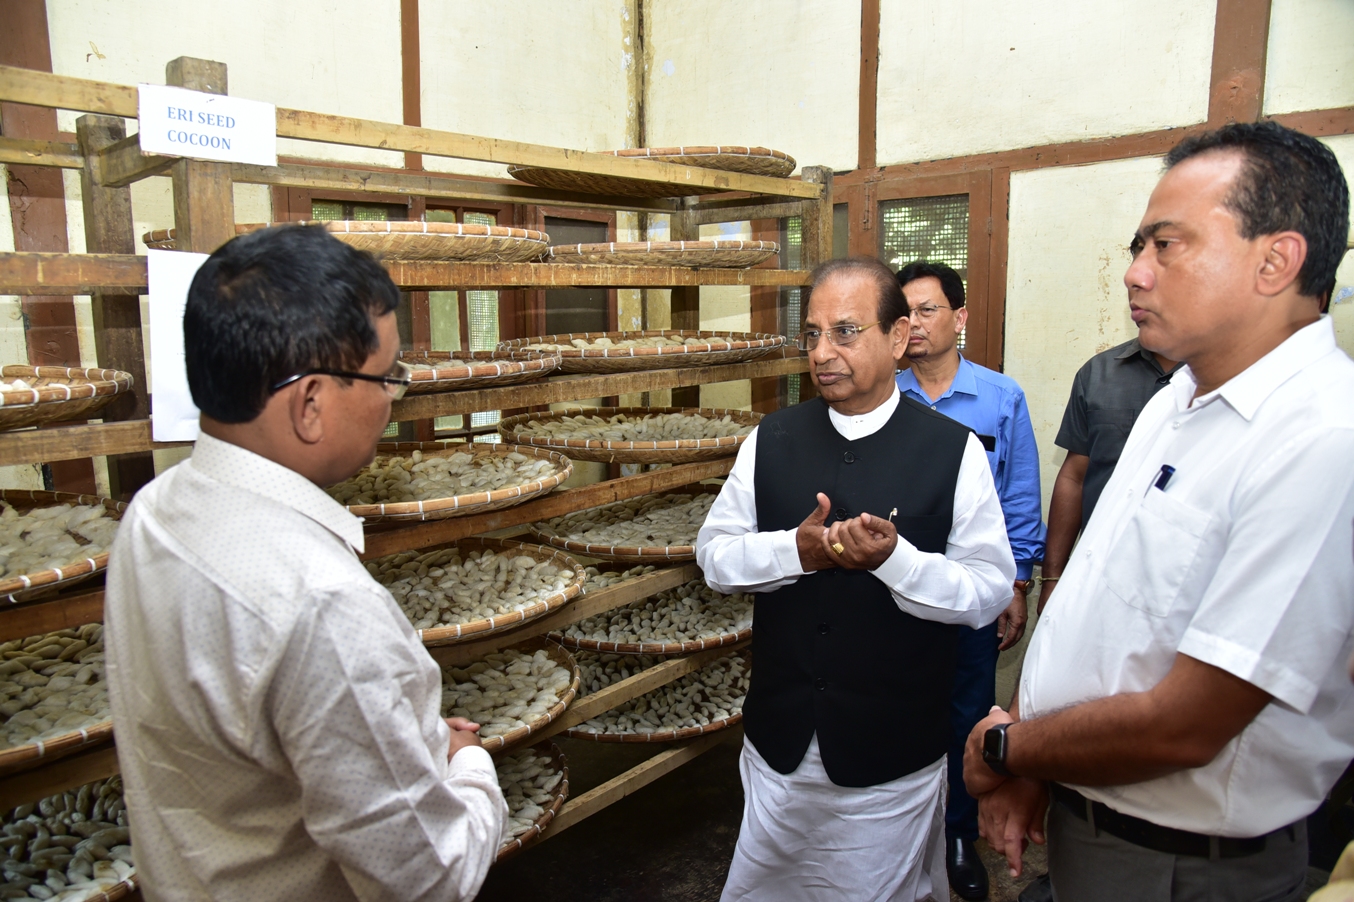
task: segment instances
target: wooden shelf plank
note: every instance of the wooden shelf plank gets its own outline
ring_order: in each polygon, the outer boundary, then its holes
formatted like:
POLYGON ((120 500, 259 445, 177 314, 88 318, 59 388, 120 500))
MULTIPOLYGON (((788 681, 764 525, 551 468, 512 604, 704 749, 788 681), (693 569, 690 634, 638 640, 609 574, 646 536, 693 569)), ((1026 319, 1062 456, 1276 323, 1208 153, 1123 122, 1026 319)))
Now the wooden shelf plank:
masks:
POLYGON ((500 510, 482 514, 419 522, 406 526, 367 533, 362 559, 366 560, 402 551, 422 549, 463 538, 542 520, 631 498, 690 485, 706 479, 724 476, 732 469, 735 457, 731 456, 712 461, 683 464, 565 490, 557 490, 535 500, 500 510))
POLYGON ((0 163, 59 167, 73 169, 82 169, 84 159, 76 145, 63 142, 53 142, 36 140, 0 137, 0 163))
POLYGON ((392 420, 412 420, 493 410, 502 410, 673 388, 807 372, 808 360, 795 349, 790 349, 785 356, 768 356, 748 363, 555 378, 522 385, 430 394, 409 395, 392 406, 392 420))
POLYGON ((54 598, 21 603, 0 608, 0 642, 26 637, 68 628, 75 628, 90 622, 103 621, 104 589, 100 588, 54 598))
MULTIPOLYGON (((822 187, 811 182, 773 178, 615 156, 327 114, 277 108, 277 136, 324 143, 421 153, 427 155, 609 175, 669 184, 689 189, 691 194, 712 191, 743 191, 787 197, 812 199, 821 196, 822 187)), ((0 100, 46 107, 137 118, 137 88, 128 86, 0 65, 0 100)))
POLYGON ((690 761, 727 739, 742 733, 740 727, 703 736, 667 749, 616 777, 573 799, 567 801, 542 835, 542 841, 557 835, 590 816, 619 801, 690 761))
POLYGON ((150 420, 130 420, 100 424, 85 424, 50 428, 23 430, 0 433, 0 466, 36 462, 46 462, 187 446, 192 443, 156 443, 152 441, 150 420))
MULTIPOLYGON (((521 263, 513 264, 440 263, 386 261, 384 265, 401 288, 424 290, 529 287, 559 288, 566 287, 669 287, 711 285, 736 286, 800 286, 808 284, 808 271, 765 269, 697 269, 655 266, 607 266, 521 263)), ((148 286, 146 257, 137 255, 40 253, 0 253, 0 293, 23 295, 90 294, 96 291, 145 294, 148 286)))
MULTIPOLYGON (((792 348, 748 363, 599 375, 556 377, 523 385, 408 396, 392 406, 392 419, 398 421, 423 419, 493 410, 503 410, 695 385, 784 375, 807 372, 807 358, 792 348)), ((153 443, 150 420, 143 419, 100 424, 86 424, 0 432, 0 466, 21 464, 36 461, 46 462, 187 446, 191 443, 153 443)), ((5 264, 0 254, 0 268, 5 264)))
POLYGON ((97 780, 108 778, 119 772, 115 746, 110 743, 61 758, 33 769, 0 777, 0 810, 9 811, 20 805, 35 802, 47 796, 97 780))
MULTIPOLYGON (((659 592, 680 586, 700 576, 700 570, 693 562, 660 569, 615 585, 580 594, 547 616, 528 622, 519 627, 478 640, 429 648, 430 655, 441 665, 464 666, 486 655, 523 640, 561 629, 580 620, 647 598, 659 592)), ((636 566, 632 564, 611 564, 602 562, 597 566, 624 569, 636 566)))
POLYGON ((659 266, 618 266, 528 263, 506 264, 438 263, 387 261, 385 265, 395 282, 402 288, 425 290, 480 289, 522 287, 562 288, 583 287, 669 287, 706 285, 735 286, 807 286, 810 275, 809 271, 766 269, 697 269, 659 266))

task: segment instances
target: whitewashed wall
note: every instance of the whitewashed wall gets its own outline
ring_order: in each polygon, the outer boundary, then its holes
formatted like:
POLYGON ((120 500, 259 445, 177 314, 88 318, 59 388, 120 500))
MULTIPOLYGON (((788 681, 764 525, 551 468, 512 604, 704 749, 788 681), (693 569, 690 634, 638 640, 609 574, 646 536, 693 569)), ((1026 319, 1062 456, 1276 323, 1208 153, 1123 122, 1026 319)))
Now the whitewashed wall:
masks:
MULTIPOLYGON (((420 4, 420 51, 423 124, 427 127, 592 151, 608 150, 627 146, 627 114, 630 95, 628 69, 635 62, 624 41, 629 28, 629 5, 622 2, 560 3, 550 0, 520 0, 510 3, 467 3, 425 2, 420 4)), ((496 176, 505 176, 504 166, 442 158, 424 158, 429 169, 496 176)))
POLYGON ((1121 135, 1202 122, 1207 116, 1215 0, 1184 0, 1147 9, 1129 0, 962 0, 882 0, 877 111, 878 161, 882 165, 1121 135))
POLYGON ((858 0, 783 0, 779 2, 726 3, 719 0, 651 0, 646 8, 649 59, 646 112, 649 145, 654 146, 693 144, 763 145, 788 152, 802 165, 824 165, 839 171, 855 168, 857 159, 860 9, 858 0))
MULTIPOLYGON (((230 94, 270 102, 283 107, 398 122, 402 111, 399 0, 234 0, 228 3, 155 3, 144 0, 48 0, 47 9, 54 73, 126 84, 164 83, 165 64, 178 56, 192 56, 227 63, 230 94)), ((403 156, 388 152, 285 140, 279 141, 280 154, 399 166, 403 156)), ((62 112, 58 119, 63 130, 74 131, 74 114, 62 112)))
POLYGON ((1004 371, 1018 382, 1026 393, 1040 454, 1042 487, 1046 504, 1057 470, 1066 454, 1053 444, 1075 372, 1092 355, 1136 336, 1122 279, 1130 261, 1126 250, 1160 174, 1161 158, 1154 157, 1082 166, 1049 168, 1012 174, 1004 371))
POLYGON ((1340 107, 1354 105, 1354 0, 1273 0, 1267 54, 1264 112, 1270 115, 1289 112, 1340 107))

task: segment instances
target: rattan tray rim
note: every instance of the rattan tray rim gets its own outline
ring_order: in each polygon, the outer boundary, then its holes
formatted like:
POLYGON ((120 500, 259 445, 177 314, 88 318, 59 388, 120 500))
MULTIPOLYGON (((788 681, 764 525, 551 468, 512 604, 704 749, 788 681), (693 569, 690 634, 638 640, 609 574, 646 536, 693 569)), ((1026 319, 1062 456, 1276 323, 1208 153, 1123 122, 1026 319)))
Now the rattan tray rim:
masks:
POLYGON ((547 493, 568 479, 572 473, 572 462, 557 449, 540 446, 501 443, 429 442, 380 443, 377 447, 377 455, 397 456, 415 451, 441 456, 466 451, 478 456, 504 455, 515 452, 540 459, 549 459, 561 468, 554 474, 533 482, 491 491, 416 501, 344 506, 349 512, 369 522, 388 520, 430 520, 483 512, 516 505, 539 495, 547 493))
MULTIPOLYGON (((622 546, 593 544, 579 541, 544 531, 550 526, 538 522, 528 524, 528 531, 533 537, 553 547, 602 560, 639 563, 654 561, 683 561, 695 559, 695 545, 655 546, 622 546)), ((686 494, 718 494, 723 486, 698 484, 652 494, 663 496, 686 494)), ((600 511, 619 502, 613 502, 573 512, 560 518, 565 519, 595 510, 600 511)))
POLYGON ((65 757, 71 754, 111 741, 113 734, 111 714, 103 720, 95 722, 87 726, 43 740, 35 740, 0 750, 0 775, 20 773, 65 757))
POLYGON ((497 347, 504 351, 524 352, 528 345, 536 343, 566 345, 575 339, 590 340, 603 337, 625 339, 658 337, 711 338, 711 342, 706 345, 656 347, 588 348, 560 347, 554 350, 534 352, 569 358, 618 358, 660 356, 679 356, 684 354, 761 349, 773 350, 784 345, 787 338, 778 334, 747 332, 722 332, 715 330, 627 330, 603 332, 561 333, 502 341, 497 347))
POLYGON ((116 369, 25 365, 11 364, 0 367, 0 379, 66 380, 29 389, 0 390, 0 430, 16 429, 39 424, 88 417, 108 404, 114 397, 131 389, 134 383, 133 375, 116 369))
POLYGON ((722 408, 645 407, 573 407, 546 412, 521 414, 499 421, 499 432, 504 438, 519 444, 527 444, 541 448, 572 449, 595 449, 611 451, 635 451, 698 450, 738 446, 747 436, 726 436, 715 438, 669 440, 651 442, 629 441, 604 441, 592 439, 556 439, 547 437, 523 436, 512 430, 521 423, 533 420, 557 419, 584 414, 606 417, 620 414, 671 413, 688 413, 706 415, 708 419, 728 415, 741 425, 755 425, 760 422, 761 415, 754 412, 722 408))
POLYGON ((567 758, 554 742, 547 739, 531 747, 533 750, 545 747, 542 752, 551 756, 559 764, 561 777, 550 805, 545 807, 542 815, 536 819, 532 826, 522 833, 517 835, 500 847, 496 855, 495 863, 501 862, 513 856, 524 848, 535 843, 553 820, 568 797, 569 785, 567 758))
POLYGON ((400 359, 407 363, 431 362, 446 354, 447 366, 433 365, 431 369, 413 369, 409 393, 432 393, 483 384, 511 384, 543 377, 560 367, 561 355, 546 352, 508 351, 462 351, 448 352, 410 351, 401 353, 400 359))
POLYGON ((676 643, 633 643, 593 640, 569 637, 561 632, 553 631, 547 635, 568 649, 591 651, 601 654, 646 655, 670 657, 689 654, 736 644, 751 638, 752 628, 748 626, 731 633, 676 643))
MULTIPOLYGON (((471 639, 478 639, 534 620, 557 609, 583 592, 585 577, 584 565, 560 550, 534 543, 488 537, 467 537, 416 550, 419 556, 456 547, 470 550, 489 548, 499 550, 511 549, 520 550, 528 556, 555 561, 575 572, 575 580, 564 589, 519 610, 489 618, 416 630, 424 647, 446 646, 471 639)), ((408 552, 398 552, 371 560, 374 564, 384 558, 408 552)))
MULTIPOLYGON (((89 577, 107 567, 109 552, 103 552, 93 557, 74 562, 64 567, 35 571, 14 577, 7 576, 0 579, 0 596, 10 603, 20 603, 32 597, 36 592, 60 585, 69 585, 89 577)), ((80 505, 101 505, 118 519, 127 508, 126 503, 98 496, 73 493, 36 490, 0 489, 0 500, 12 506, 20 507, 14 500, 25 498, 34 502, 20 509, 29 509, 42 506, 53 506, 65 503, 80 505)))

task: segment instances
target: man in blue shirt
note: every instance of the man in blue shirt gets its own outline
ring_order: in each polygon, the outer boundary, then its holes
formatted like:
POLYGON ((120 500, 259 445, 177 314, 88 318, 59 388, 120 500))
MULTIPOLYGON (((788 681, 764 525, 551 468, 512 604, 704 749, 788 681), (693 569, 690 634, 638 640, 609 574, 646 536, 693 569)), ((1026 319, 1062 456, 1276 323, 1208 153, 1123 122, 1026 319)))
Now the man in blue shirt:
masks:
POLYGON ((1042 560, 1044 548, 1038 454, 1024 393, 1013 379, 963 359, 956 346, 967 319, 963 281, 956 271, 943 264, 917 261, 902 268, 897 277, 909 306, 910 334, 905 354, 912 367, 896 376, 902 393, 973 429, 984 444, 1005 518, 1008 537, 1017 567, 1014 600, 997 622, 983 629, 962 629, 951 709, 952 735, 949 757, 949 797, 946 814, 947 866, 951 888, 964 900, 984 900, 988 893, 988 875, 973 846, 979 836, 977 803, 966 791, 963 779, 963 750, 970 731, 995 705, 995 680, 998 652, 1014 645, 1023 634, 1027 618, 1026 593, 1033 566, 1042 560))

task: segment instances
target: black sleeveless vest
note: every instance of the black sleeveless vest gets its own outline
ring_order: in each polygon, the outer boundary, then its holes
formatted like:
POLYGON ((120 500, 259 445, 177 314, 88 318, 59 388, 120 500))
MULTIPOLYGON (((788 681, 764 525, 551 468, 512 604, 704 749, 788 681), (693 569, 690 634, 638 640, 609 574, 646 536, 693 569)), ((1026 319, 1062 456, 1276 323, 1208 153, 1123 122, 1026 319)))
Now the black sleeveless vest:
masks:
MULTIPOLYGON (((850 787, 874 786, 910 774, 940 759, 948 749, 950 700, 959 627, 920 619, 900 610, 886 586, 869 571, 836 568, 805 575, 788 587, 754 597, 753 654, 754 674, 744 708, 745 733, 766 761, 781 774, 797 769, 816 731, 825 770, 834 784, 850 787)), ((895 413, 878 433, 850 442, 831 426, 826 403, 819 398, 768 415, 759 423, 754 478, 758 531, 795 530, 817 505, 815 494, 822 491, 833 503, 828 522, 852 518, 864 512, 886 519, 894 507, 897 530, 921 551, 944 553, 953 520, 953 497, 969 429, 903 396, 895 413)))

